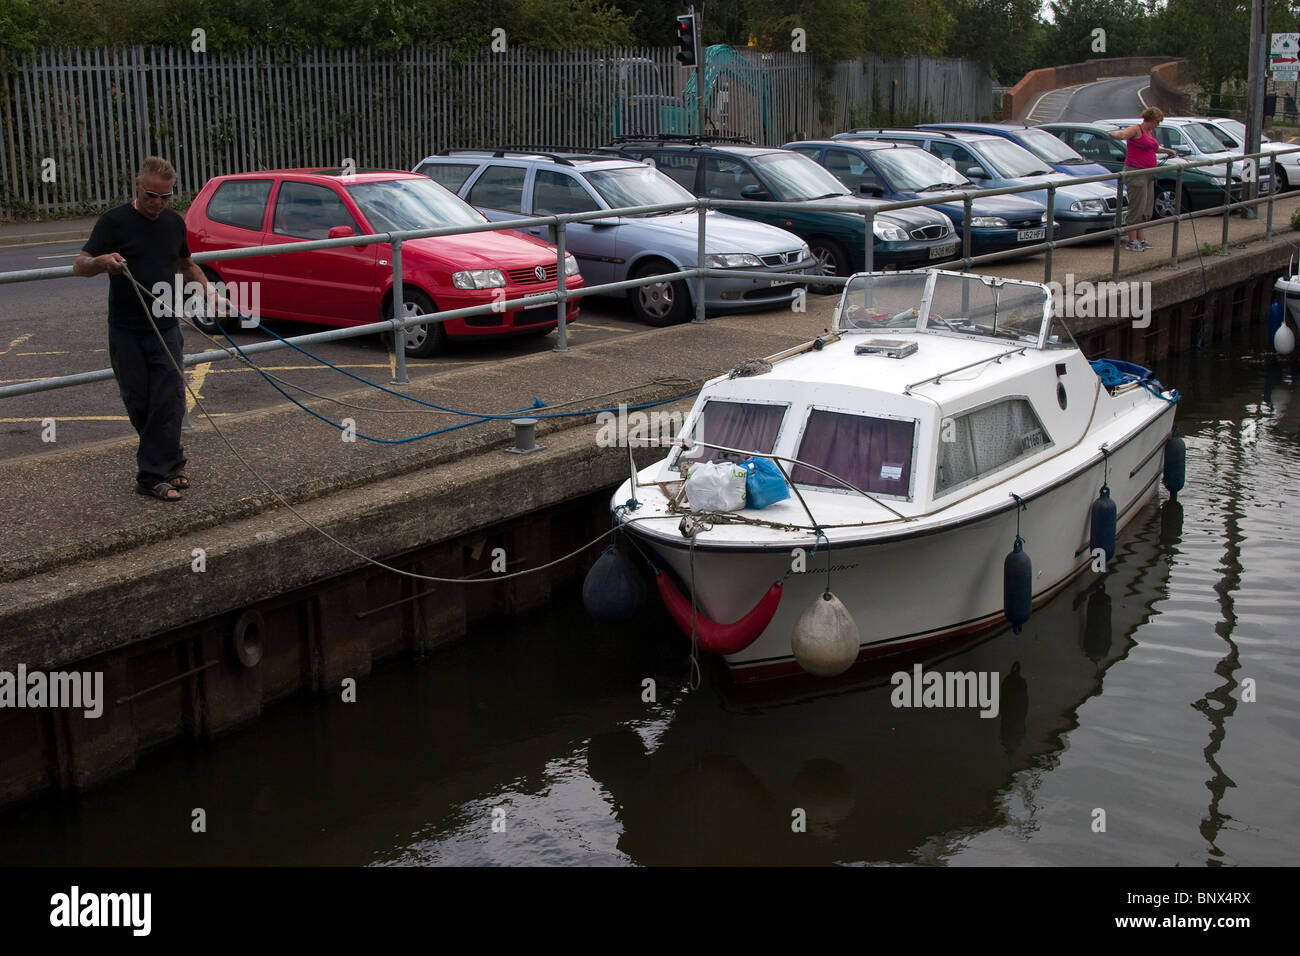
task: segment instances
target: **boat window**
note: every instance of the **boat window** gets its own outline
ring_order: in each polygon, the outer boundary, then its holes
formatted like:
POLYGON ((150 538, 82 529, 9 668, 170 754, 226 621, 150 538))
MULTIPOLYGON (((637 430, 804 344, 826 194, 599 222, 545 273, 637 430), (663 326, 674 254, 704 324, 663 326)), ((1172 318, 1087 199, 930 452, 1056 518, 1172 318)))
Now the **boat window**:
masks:
POLYGON ((1025 398, 1005 400, 944 421, 941 426, 936 484, 936 495, 975 481, 996 470, 1037 452, 1052 443, 1031 405, 1025 398))
POLYGON ((895 274, 888 276, 861 276, 850 279, 843 296, 835 328, 841 330, 913 329, 917 327, 919 312, 927 281, 926 274, 895 274))
POLYGON ((952 274, 939 274, 935 285, 926 324, 927 329, 1037 345, 1047 302, 1042 286, 1005 283, 998 286, 952 274))
MULTIPOLYGON (((810 413, 797 455, 799 460, 835 475, 862 491, 904 497, 909 495, 913 454, 915 421, 886 419, 814 408, 810 413)), ((804 465, 795 465, 790 473, 794 483, 844 490, 844 485, 804 465)))
POLYGON ((740 461, 749 456, 747 451, 772 452, 788 406, 714 400, 708 400, 690 430, 691 437, 704 443, 746 450, 746 454, 736 454, 702 446, 698 453, 684 452, 682 456, 704 461, 740 461))

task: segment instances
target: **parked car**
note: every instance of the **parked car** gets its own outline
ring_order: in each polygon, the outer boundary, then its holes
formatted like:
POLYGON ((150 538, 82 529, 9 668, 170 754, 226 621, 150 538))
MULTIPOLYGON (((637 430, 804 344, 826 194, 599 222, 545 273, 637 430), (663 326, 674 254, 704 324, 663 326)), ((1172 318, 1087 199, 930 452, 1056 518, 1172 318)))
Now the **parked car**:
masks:
MULTIPOLYGON (((195 253, 405 230, 485 223, 485 219, 453 194, 424 177, 404 172, 370 172, 347 175, 340 169, 289 169, 214 177, 198 193, 186 216, 189 248, 195 253)), ((209 277, 227 282, 260 281, 261 316, 338 326, 367 324, 392 317, 391 246, 385 242, 205 263, 209 277)), ((402 243, 402 270, 405 314, 417 315, 487 304, 557 290, 557 249, 541 240, 506 230, 408 240, 402 243)), ((548 304, 408 327, 406 331, 406 353, 417 358, 435 354, 448 338, 543 334, 557 326, 556 306, 548 304)), ((576 260, 566 255, 566 287, 576 289, 582 286, 576 260)), ((567 317, 577 318, 577 300, 569 302, 567 317)))
MULTIPOLYGON (((1159 159, 1154 202, 1155 215, 1162 218, 1177 213, 1224 205, 1226 167, 1186 167, 1187 161, 1180 157, 1169 157, 1161 155, 1159 159), (1181 196, 1175 195, 1180 188, 1177 173, 1182 166, 1181 196)), ((1049 123, 1039 127, 1064 141, 1086 158, 1111 170, 1123 170, 1126 157, 1126 144, 1111 137, 1116 127, 1093 123, 1049 123)), ((1234 175, 1228 191, 1233 200, 1241 199, 1241 175, 1234 175)))
MULTIPOLYGON (((929 129, 990 134, 1003 137, 1015 143, 1031 153, 1056 171, 1078 178, 1102 175, 1109 171, 1105 166, 1090 161, 1058 138, 1038 128, 1022 124, 1000 123, 944 123, 919 125, 916 129, 929 129)), ((1112 180, 1108 188, 1115 188, 1112 180)))
MULTIPOLYGON (((493 221, 680 202, 694 204, 694 197, 665 174, 640 162, 620 157, 511 151, 447 150, 421 160, 416 169, 452 189, 493 221)), ((711 211, 706 220, 706 266, 719 269, 772 270, 772 278, 712 278, 705 280, 704 305, 707 313, 780 306, 789 302, 804 289, 804 274, 816 264, 806 244, 790 232, 771 226, 763 226, 711 211)), ((635 216, 616 216, 567 224, 565 248, 573 253, 588 284, 610 283, 696 268, 698 256, 698 213, 691 211, 635 216)), ((637 319, 657 327, 688 319, 693 310, 693 284, 681 279, 636 287, 627 293, 637 319)), ((548 231, 544 225, 526 229, 539 237, 548 231)))
MULTIPOLYGON (((1160 146, 1173 149, 1179 157, 1195 161, 1240 154, 1243 150, 1227 146, 1221 134, 1200 120, 1184 117, 1167 117, 1155 128, 1155 137, 1160 146)), ((1098 119, 1099 124, 1111 128, 1124 128, 1140 123, 1140 118, 1098 119)), ((1264 161, 1260 167, 1260 190, 1266 194, 1271 187, 1271 161, 1264 161)), ((1198 167, 1217 177, 1225 177, 1229 175, 1227 162, 1198 167)), ((1233 176, 1242 173, 1243 161, 1233 162, 1233 176)))
POLYGON ((1072 178, 1053 171, 1030 152, 1002 137, 986 134, 913 129, 861 129, 835 135, 836 140, 882 140, 921 146, 985 189, 1021 185, 1037 185, 1043 188, 1019 194, 1047 205, 1048 195, 1045 187, 1049 182, 1057 184, 1055 192, 1054 220, 1060 224, 1062 237, 1074 237, 1113 228, 1116 202, 1115 190, 1100 183, 1073 184, 1072 178))
MULTIPOLYGON (((829 170, 851 191, 891 201, 901 201, 979 188, 973 182, 933 155, 917 147, 884 141, 851 141, 817 140, 787 143, 783 148, 807 156, 829 170)), ((1013 195, 975 198, 972 203, 971 252, 976 255, 1034 245, 1046 238, 1046 209, 1043 203, 1013 195)), ((949 217, 960 235, 966 212, 962 201, 936 203, 931 206, 949 217)))
MULTIPOLYGON (((657 168, 697 196, 721 199, 802 203, 799 209, 735 208, 732 214, 790 230, 806 241, 818 263, 818 274, 844 276, 860 270, 866 258, 865 220, 862 213, 826 209, 827 205, 848 203, 864 211, 882 205, 882 201, 856 196, 825 169, 806 157, 786 150, 721 141, 709 143, 700 138, 678 143, 664 139, 625 141, 601 148, 600 153, 653 161, 657 168)), ((951 259, 960 254, 960 244, 950 219, 941 212, 920 207, 879 213, 873 220, 873 266, 878 269, 888 267, 911 268, 951 259)), ((820 292, 839 291, 837 286, 813 287, 820 292)))
MULTIPOLYGON (((1279 191, 1300 186, 1300 148, 1293 144, 1276 141, 1261 133, 1260 150, 1274 153, 1277 166, 1277 177, 1279 191), (1288 149, 1296 151, 1290 152, 1281 152, 1288 149)), ((1245 124, 1231 118, 1207 118, 1202 121, 1217 133, 1222 133, 1221 139, 1228 148, 1238 152, 1245 152, 1246 130, 1245 124)))

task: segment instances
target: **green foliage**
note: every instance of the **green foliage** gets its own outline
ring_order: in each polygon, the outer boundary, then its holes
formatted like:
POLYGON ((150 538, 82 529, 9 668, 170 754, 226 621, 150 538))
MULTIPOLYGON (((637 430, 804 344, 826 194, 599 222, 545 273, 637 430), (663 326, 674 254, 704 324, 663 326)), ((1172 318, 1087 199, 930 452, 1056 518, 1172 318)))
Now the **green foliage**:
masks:
POLYGON ((1291 213, 1290 222, 1292 230, 1300 231, 1300 208, 1291 213))
POLYGON ((1202 243, 1200 255, 1204 257, 1211 256, 1217 256, 1225 253, 1226 247, 1208 241, 1202 243))

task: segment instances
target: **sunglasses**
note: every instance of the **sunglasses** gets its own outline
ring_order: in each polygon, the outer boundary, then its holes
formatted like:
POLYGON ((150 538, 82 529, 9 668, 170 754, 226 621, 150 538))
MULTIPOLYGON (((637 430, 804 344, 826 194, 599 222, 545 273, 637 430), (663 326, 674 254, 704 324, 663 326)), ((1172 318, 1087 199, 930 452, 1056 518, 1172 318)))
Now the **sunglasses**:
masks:
POLYGON ((146 196, 153 199, 161 199, 165 200, 170 198, 175 195, 175 191, 164 193, 160 193, 145 189, 143 191, 146 196))

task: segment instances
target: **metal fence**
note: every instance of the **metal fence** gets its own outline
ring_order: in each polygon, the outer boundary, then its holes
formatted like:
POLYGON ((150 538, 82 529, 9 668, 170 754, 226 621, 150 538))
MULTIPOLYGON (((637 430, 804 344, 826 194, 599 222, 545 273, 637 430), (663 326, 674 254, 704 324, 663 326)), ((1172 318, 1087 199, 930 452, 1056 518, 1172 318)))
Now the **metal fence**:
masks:
MULTIPOLYGON (((199 262, 278 255, 309 250, 382 243, 389 246, 392 275, 392 302, 405 301, 401 243, 416 238, 549 226, 555 235, 557 290, 513 300, 382 321, 245 346, 184 356, 184 365, 230 360, 261 352, 349 338, 391 330, 395 335, 396 384, 407 384, 404 330, 410 326, 509 309, 555 304, 558 335, 555 351, 568 352, 566 310, 568 300, 596 294, 619 293, 649 283, 684 280, 692 282, 695 324, 706 322, 702 281, 708 278, 753 278, 765 282, 792 272, 791 267, 714 269, 699 264, 706 262, 707 210, 802 208, 805 204, 697 198, 690 202, 534 217, 469 226, 442 227, 198 253, 192 257, 199 262), (637 215, 677 209, 693 209, 698 216, 696 264, 674 272, 572 289, 565 280, 566 230, 570 224, 621 215, 637 215)), ((1117 199, 1112 229, 972 256, 972 203, 980 197, 1018 194, 1042 189, 1041 183, 955 192, 904 201, 863 204, 848 198, 822 207, 861 215, 865 238, 872 236, 875 217, 893 210, 958 201, 964 204, 960 266, 963 270, 1044 251, 1044 284, 1053 281, 1054 250, 1110 237, 1113 244, 1112 279, 1119 278, 1121 237, 1129 228, 1121 223, 1124 183, 1143 178, 1155 178, 1158 168, 1071 179, 1071 183, 1114 182, 1117 199)), ((1229 214, 1265 205, 1265 238, 1272 238, 1276 182, 1262 197, 1235 200, 1225 182, 1224 205, 1142 222, 1142 229, 1173 223, 1171 268, 1178 267, 1180 223, 1203 217, 1222 215, 1221 249, 1227 249, 1229 214)), ((110 368, 0 387, 0 399, 102 381, 115 377, 110 368)), ((59 266, 0 273, 0 285, 73 276, 73 266, 59 266)), ((1229 177, 1234 163, 1271 159, 1270 176, 1276 175, 1278 153, 1263 152, 1236 154, 1228 158, 1229 177)), ((1184 162, 1176 171, 1175 194, 1180 194, 1184 169, 1204 167, 1224 162, 1222 157, 1184 162)), ((1058 183, 1049 183, 1045 235, 1054 235, 1054 196, 1058 183)), ((874 270, 873 242, 865 240, 862 272, 874 270)), ((848 276, 819 276, 817 285, 846 285, 848 276)), ((1281 152, 1300 153, 1300 145, 1281 152)))
MULTIPOLYGON (((44 50, 16 59, 12 73, 0 75, 0 218, 94 212, 129 197, 131 177, 144 155, 163 154, 179 168, 181 193, 192 194, 213 175, 263 168, 345 165, 350 159, 357 167, 410 168, 424 155, 445 147, 478 147, 510 143, 588 148, 624 132, 678 132, 696 129, 693 100, 682 100, 691 72, 675 64, 672 48, 545 52, 515 48, 465 59, 449 50, 416 49, 377 58, 359 50, 321 50, 297 55, 258 49, 232 53, 196 53, 187 48, 135 48, 44 50)), ((873 56, 831 65, 798 53, 765 54, 739 48, 707 89, 708 122, 715 129, 774 146, 795 137, 826 135, 852 126, 911 118, 978 119, 989 114, 991 77, 976 63, 914 57, 886 64, 873 56)))

